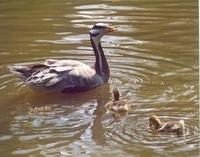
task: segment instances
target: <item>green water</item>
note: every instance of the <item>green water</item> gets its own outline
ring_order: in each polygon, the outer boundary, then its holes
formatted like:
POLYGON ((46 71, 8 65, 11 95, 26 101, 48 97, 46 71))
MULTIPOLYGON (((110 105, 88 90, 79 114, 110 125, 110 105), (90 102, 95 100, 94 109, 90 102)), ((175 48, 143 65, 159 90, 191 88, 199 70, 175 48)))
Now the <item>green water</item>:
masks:
POLYGON ((127 1, 117 0, 94 1, 90 0, 85 1, 59 0, 23 0, 19 1, 13 0, 1 0, 0 5, 0 121, 0 152, 3 157, 12 156, 33 157, 46 156, 50 157, 61 156, 75 156, 98 157, 105 156, 110 157, 114 156, 153 157, 161 156, 168 157, 174 156, 179 157, 197 157, 199 153, 199 119, 198 110, 199 106, 198 55, 198 2, 194 0, 131 0, 127 1), (118 26, 118 32, 106 35, 101 41, 111 70, 111 76, 108 84, 94 90, 82 93, 72 94, 48 94, 36 92, 27 87, 15 76, 9 72, 6 66, 16 63, 33 62, 39 62, 47 58, 70 59, 82 61, 90 65, 94 64, 94 54, 91 47, 88 33, 92 25, 97 22, 103 22, 118 26), (152 134, 148 128, 148 116, 155 114, 165 120, 185 120, 186 126, 186 132, 185 137, 179 137, 172 135, 152 134), (133 111, 128 115, 106 126, 109 119, 104 110, 104 104, 112 98, 111 92, 114 86, 117 86, 121 93, 122 98, 130 102, 133 106, 133 111))

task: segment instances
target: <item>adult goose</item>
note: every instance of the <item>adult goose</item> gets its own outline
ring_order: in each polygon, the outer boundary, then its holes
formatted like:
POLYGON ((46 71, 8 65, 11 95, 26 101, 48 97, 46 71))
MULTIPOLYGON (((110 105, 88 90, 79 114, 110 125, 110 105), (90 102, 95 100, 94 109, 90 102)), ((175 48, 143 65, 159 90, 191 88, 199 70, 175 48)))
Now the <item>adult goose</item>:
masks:
POLYGON ((34 89, 42 91, 55 92, 71 92, 71 91, 75 92, 89 90, 95 88, 104 84, 108 81, 110 73, 108 64, 102 48, 100 40, 106 34, 110 32, 115 32, 117 27, 110 26, 103 23, 96 23, 90 31, 90 39, 91 43, 95 56, 95 62, 94 67, 90 67, 90 66, 79 61, 71 60, 64 60, 48 59, 42 63, 36 64, 16 64, 9 67, 10 71, 20 77, 24 81, 26 85, 28 85, 34 89))

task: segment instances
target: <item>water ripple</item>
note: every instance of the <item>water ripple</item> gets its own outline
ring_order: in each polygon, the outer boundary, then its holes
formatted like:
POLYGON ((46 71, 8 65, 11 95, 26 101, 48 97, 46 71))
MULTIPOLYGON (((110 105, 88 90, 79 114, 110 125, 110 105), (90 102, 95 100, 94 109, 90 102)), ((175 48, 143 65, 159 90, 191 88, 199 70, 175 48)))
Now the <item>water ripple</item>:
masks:
MULTIPOLYGON (((193 143, 195 139, 196 140, 198 141, 198 128, 188 122, 190 121, 194 121, 192 122, 197 123, 196 119, 191 118, 187 118, 186 121, 186 132, 185 136, 178 137, 177 135, 154 134, 149 130, 148 125, 148 119, 138 115, 131 115, 120 121, 112 124, 111 126, 107 127, 107 140, 109 143, 122 144, 127 146, 128 145, 133 145, 137 147, 137 146, 148 147, 148 148, 157 150, 161 153, 165 152, 168 148, 172 151, 171 152, 185 151, 186 146, 188 150, 192 150, 197 145, 193 143)), ((171 117, 167 116, 166 119, 172 119, 173 121, 173 117, 171 117)), ((186 117, 178 117, 183 119, 186 117)), ((131 148, 134 149, 136 148, 131 148)))
POLYGON ((1 16, 0 29, 2 33, 0 52, 1 61, 0 66, 0 87, 1 115, 0 119, 1 129, 0 141, 6 144, 0 146, 4 156, 18 155, 25 156, 96 156, 97 153, 101 156, 161 156, 165 154, 169 156, 197 156, 199 145, 198 105, 199 101, 198 60, 197 27, 198 23, 196 1, 159 0, 151 2, 146 0, 122 1, 118 0, 112 1, 105 0, 101 2, 53 2, 36 4, 34 1, 30 8, 25 2, 3 1, 0 7, 1 16), (37 93, 25 86, 22 81, 10 73, 6 66, 16 63, 24 62, 37 63, 47 58, 70 59, 82 61, 92 66, 95 60, 93 51, 90 44, 89 31, 95 22, 103 22, 109 24, 117 25, 118 31, 107 35, 102 38, 102 43, 110 68, 110 75, 109 84, 88 92, 73 95, 37 93), (186 124, 186 137, 179 137, 172 135, 153 134, 148 128, 148 116, 155 114, 165 120, 173 120, 184 119, 186 124), (112 90, 116 86, 121 94, 121 98, 126 100, 132 104, 132 109, 128 115, 107 125, 110 120, 105 113, 104 104, 112 98, 112 90))

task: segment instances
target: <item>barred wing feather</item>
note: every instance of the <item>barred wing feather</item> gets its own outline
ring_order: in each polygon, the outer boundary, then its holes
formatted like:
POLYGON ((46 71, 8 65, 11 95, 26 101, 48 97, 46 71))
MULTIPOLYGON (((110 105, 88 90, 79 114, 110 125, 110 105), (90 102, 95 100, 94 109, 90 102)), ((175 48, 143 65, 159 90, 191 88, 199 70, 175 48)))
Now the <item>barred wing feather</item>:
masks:
POLYGON ((65 60, 59 61, 61 60, 48 60, 43 64, 49 67, 45 69, 40 71, 37 71, 30 76, 26 81, 26 83, 36 89, 60 92, 65 90, 69 88, 77 88, 82 89, 87 88, 93 88, 99 85, 103 84, 103 82, 102 78, 97 75, 95 71, 87 65, 83 63, 77 61, 65 60))

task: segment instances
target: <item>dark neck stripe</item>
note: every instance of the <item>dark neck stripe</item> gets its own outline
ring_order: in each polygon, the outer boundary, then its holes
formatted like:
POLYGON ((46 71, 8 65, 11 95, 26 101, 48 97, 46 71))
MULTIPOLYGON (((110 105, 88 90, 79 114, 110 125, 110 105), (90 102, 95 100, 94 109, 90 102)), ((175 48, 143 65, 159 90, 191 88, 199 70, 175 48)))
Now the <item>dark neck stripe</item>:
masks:
POLYGON ((105 81, 107 81, 109 77, 109 67, 105 56, 102 48, 100 42, 98 43, 100 44, 95 43, 95 41, 92 37, 92 35, 90 38, 93 49, 95 54, 96 60, 95 65, 95 69, 98 74, 104 77, 105 81))

